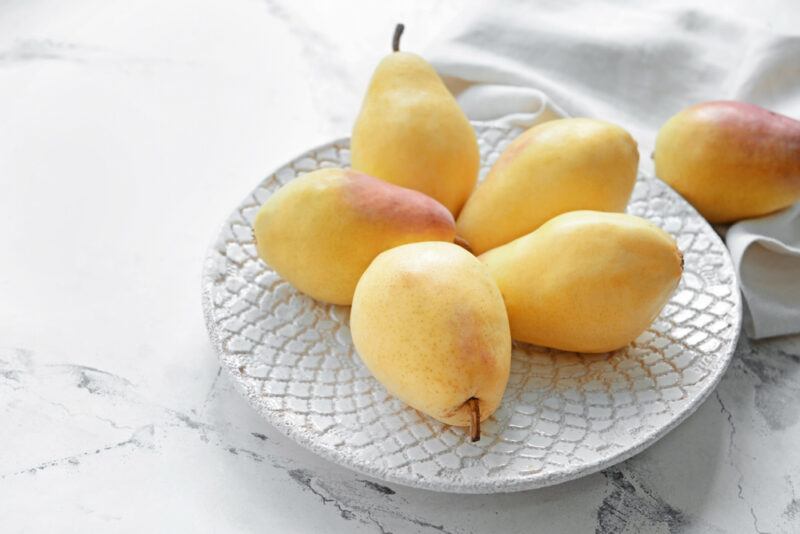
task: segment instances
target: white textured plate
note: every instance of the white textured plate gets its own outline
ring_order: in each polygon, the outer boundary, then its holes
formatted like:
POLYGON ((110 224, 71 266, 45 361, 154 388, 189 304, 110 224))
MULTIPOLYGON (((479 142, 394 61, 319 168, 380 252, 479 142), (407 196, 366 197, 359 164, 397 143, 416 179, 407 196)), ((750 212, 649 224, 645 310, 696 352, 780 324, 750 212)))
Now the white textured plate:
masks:
MULTIPOLYGON (((329 460, 381 479, 428 489, 465 493, 507 492, 546 486, 589 474, 625 459, 647 447, 692 413, 715 387, 729 362, 738 336, 741 314, 740 298, 730 257, 718 236, 694 209, 661 181, 640 175, 627 211, 648 218, 675 236, 685 259, 685 271, 679 288, 654 324, 627 349, 604 355, 580 355, 520 344, 514 346, 510 379, 501 408, 483 425, 481 441, 471 444, 464 429, 445 426, 390 397, 361 363, 352 345, 348 325, 349 308, 321 304, 299 293, 257 258, 250 225, 260 205, 281 185, 303 173, 323 167, 349 165, 348 139, 342 139, 305 153, 263 180, 229 217, 208 256, 203 275, 203 305, 210 338, 221 361, 256 410, 286 435, 329 460)), ((502 150, 520 131, 475 123, 483 160, 482 176, 502 150)))

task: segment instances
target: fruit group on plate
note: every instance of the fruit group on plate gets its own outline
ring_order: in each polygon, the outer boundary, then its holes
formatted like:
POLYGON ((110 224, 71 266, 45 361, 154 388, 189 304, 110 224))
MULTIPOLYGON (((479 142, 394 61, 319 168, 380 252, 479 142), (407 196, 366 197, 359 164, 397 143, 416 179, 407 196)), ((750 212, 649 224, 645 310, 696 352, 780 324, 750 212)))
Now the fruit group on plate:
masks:
MULTIPOLYGON (((602 353, 624 348, 651 326, 681 281, 684 260, 673 237, 653 223, 624 213, 636 180, 639 156, 636 142, 626 130, 609 122, 587 118, 568 118, 541 123, 514 139, 495 162, 483 183, 475 187, 480 163, 475 131, 434 69, 419 55, 399 51, 400 26, 395 34, 393 52, 379 64, 371 80, 351 137, 351 169, 325 168, 298 177, 273 194, 260 209, 252 226, 259 257, 299 290, 322 302, 351 306, 350 327, 353 343, 365 366, 391 394, 442 423, 469 428, 473 440, 479 437, 480 423, 498 410, 509 379, 512 340, 580 353, 602 353)), ((800 122, 745 103, 710 102, 688 108, 668 121, 659 133, 654 156, 658 174, 692 202, 710 221, 721 222, 770 213, 800 199, 800 122)))

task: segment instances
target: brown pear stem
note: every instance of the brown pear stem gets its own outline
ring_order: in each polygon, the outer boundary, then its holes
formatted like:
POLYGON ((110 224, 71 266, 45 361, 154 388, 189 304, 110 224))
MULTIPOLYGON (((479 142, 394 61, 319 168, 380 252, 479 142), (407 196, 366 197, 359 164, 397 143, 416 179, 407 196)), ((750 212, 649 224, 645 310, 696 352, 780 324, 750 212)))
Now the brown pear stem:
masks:
POLYGON ((460 246, 466 250, 471 253, 473 253, 473 251, 468 241, 462 237, 457 235, 454 239, 454 244, 460 246))
POLYGON ((395 28, 395 29, 392 41, 392 49, 395 53, 399 51, 400 39, 403 33, 404 29, 404 24, 398 23, 395 28))
POLYGON ((473 397, 467 400, 468 407, 470 410, 470 438, 472 442, 477 442, 480 438, 480 413, 479 402, 477 398, 473 397))

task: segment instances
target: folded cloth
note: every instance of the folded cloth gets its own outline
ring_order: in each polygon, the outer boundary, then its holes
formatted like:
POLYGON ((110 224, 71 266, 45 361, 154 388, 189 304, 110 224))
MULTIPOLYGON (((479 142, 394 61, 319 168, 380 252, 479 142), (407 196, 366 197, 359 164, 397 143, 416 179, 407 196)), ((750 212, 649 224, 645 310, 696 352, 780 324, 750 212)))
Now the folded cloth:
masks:
POLYGON ((726 241, 738 270, 738 278, 749 309, 752 321, 745 321, 745 329, 750 337, 760 338, 797 332, 800 327, 800 203, 792 208, 770 216, 740 222, 728 230, 726 241))
MULTIPOLYGON (((653 172, 651 154, 658 128, 672 115, 688 105, 706 100, 729 99, 751 102, 790 116, 800 117, 800 11, 780 3, 712 1, 701 5, 686 1, 651 1, 633 2, 560 0, 534 3, 518 0, 484 3, 452 24, 426 53, 470 118, 524 127, 567 115, 602 118, 620 124, 631 132, 639 144, 643 170, 653 172)), ((752 318, 749 335, 759 337, 800 332, 800 301, 797 290, 800 266, 796 253, 800 209, 794 209, 762 220, 741 222, 731 227, 728 240, 752 318)))

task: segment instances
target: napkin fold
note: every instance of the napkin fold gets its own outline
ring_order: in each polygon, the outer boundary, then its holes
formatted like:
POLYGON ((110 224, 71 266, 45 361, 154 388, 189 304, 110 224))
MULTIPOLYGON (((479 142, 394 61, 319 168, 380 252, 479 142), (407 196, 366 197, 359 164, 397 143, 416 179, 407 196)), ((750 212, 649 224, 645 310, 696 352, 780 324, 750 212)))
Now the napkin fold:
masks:
MULTIPOLYGON (((658 129, 672 115, 692 104, 707 100, 730 99, 750 102, 793 117, 800 117, 800 9, 787 9, 788 4, 715 2, 657 1, 631 2, 562 0, 531 3, 521 0, 508 0, 483 4, 453 23, 426 53, 470 118, 523 127, 565 116, 586 116, 606 119, 626 127, 639 142, 641 167, 652 174, 651 155, 658 129), (780 17, 782 28, 797 28, 790 33, 773 31, 770 21, 780 17)), ((755 338, 800 332, 800 205, 771 216, 738 223, 729 228, 727 240, 752 319, 745 321, 747 334, 755 338)))
POLYGON ((759 338, 793 333, 800 330, 800 203, 791 208, 770 216, 743 221, 730 228, 725 239, 736 267, 740 285, 750 312, 750 319, 744 322, 745 329, 750 337, 759 338))

